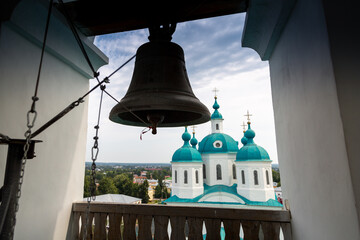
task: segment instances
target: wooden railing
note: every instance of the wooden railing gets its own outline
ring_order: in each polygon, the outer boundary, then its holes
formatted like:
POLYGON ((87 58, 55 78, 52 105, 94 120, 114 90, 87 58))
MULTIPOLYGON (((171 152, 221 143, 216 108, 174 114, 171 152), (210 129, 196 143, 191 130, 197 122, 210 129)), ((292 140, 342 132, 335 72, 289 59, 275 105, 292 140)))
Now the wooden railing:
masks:
POLYGON ((86 214, 87 202, 73 203, 73 208, 68 239, 83 239, 83 235, 86 225, 86 217, 88 217, 88 222, 93 224, 88 224, 87 233, 87 239, 115 239, 130 240, 141 239, 149 240, 153 239, 158 240, 179 240, 186 239, 203 240, 206 233, 206 239, 220 240, 225 231, 225 239, 230 240, 238 240, 241 238, 245 240, 277 240, 282 239, 287 240, 291 240, 291 235, 290 212, 285 210, 266 210, 244 209, 217 208, 205 207, 188 207, 157 205, 133 204, 91 203, 89 214, 86 214))

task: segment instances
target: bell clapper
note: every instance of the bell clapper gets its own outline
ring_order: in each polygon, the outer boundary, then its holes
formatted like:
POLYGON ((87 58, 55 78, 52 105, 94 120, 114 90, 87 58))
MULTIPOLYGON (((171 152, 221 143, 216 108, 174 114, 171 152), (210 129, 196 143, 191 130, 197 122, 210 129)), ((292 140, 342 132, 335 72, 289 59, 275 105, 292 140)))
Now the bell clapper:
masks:
POLYGON ((152 127, 152 133, 153 135, 157 134, 157 125, 163 121, 164 120, 164 116, 160 114, 148 114, 147 116, 147 120, 152 124, 151 129, 152 127))

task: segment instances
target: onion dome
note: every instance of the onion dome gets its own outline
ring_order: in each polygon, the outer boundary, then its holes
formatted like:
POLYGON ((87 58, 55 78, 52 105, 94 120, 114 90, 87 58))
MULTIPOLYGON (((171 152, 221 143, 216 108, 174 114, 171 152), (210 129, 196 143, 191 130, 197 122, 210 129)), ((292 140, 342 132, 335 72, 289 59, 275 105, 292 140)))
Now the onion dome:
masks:
POLYGON ((241 140, 241 143, 244 145, 246 145, 248 141, 249 140, 245 137, 245 133, 241 140))
POLYGON ((243 125, 243 131, 244 135, 242 139, 241 138, 241 143, 244 145, 246 145, 248 140, 247 139, 245 136, 246 129, 245 131, 245 129, 246 125, 243 121, 242 127, 243 125))
POLYGON ((214 110, 215 110, 213 114, 211 115, 211 119, 223 119, 222 115, 221 114, 218 110, 220 107, 218 103, 217 102, 217 98, 215 95, 215 103, 213 105, 214 110))
POLYGON ((219 153, 238 152, 238 142, 236 141, 230 136, 226 134, 222 133, 213 133, 209 135, 203 138, 203 139, 199 144, 199 152, 202 153, 219 153))
POLYGON ((236 156, 236 161, 271 161, 269 156, 266 150, 260 146, 254 143, 253 139, 255 136, 255 132, 251 129, 250 124, 250 122, 248 122, 248 130, 245 132, 244 137, 246 138, 247 142, 238 152, 236 156))
POLYGON ((189 142, 191 138, 191 135, 188 133, 187 128, 188 127, 185 127, 185 131, 182 135, 182 138, 184 142, 184 144, 182 147, 175 151, 175 152, 172 157, 172 162, 202 162, 202 160, 201 155, 197 149, 192 147, 189 142))
POLYGON ((198 144, 198 141, 195 137, 195 132, 193 132, 193 137, 190 142, 190 143, 192 146, 192 147, 196 149, 196 145, 198 144))

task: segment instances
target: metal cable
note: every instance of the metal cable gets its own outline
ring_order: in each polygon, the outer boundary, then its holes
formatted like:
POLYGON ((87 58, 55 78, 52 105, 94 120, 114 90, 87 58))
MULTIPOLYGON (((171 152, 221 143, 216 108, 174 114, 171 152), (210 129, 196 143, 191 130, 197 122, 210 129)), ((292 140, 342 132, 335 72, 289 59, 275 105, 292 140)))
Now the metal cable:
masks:
POLYGON ((94 77, 96 77, 99 75, 95 70, 86 51, 84 46, 76 29, 64 4, 62 0, 58 0, 62 8, 69 26, 80 48, 87 62, 93 73, 94 77))
MULTIPOLYGON (((72 20, 71 19, 62 0, 58 0, 58 1, 62 6, 66 18, 69 25, 84 56, 87 62, 93 73, 94 77, 98 82, 99 83, 100 82, 98 78, 99 74, 100 73, 96 72, 86 52, 83 44, 75 27, 72 20)), ((111 94, 106 91, 105 92, 105 93, 122 105, 125 109, 138 119, 145 125, 143 126, 149 126, 149 124, 147 123, 129 109, 124 105, 115 99, 111 94)), ((113 72, 106 78, 109 78, 118 71, 129 62, 134 58, 136 57, 136 53, 127 61, 113 72)))
POLYGON ((105 90, 106 86, 102 84, 101 89, 101 93, 99 106, 97 122, 97 125, 94 126, 95 130, 95 136, 93 137, 94 141, 94 144, 91 150, 92 165, 91 166, 91 180, 89 188, 91 196, 87 198, 86 218, 85 226, 84 230, 83 239, 84 240, 87 238, 89 222, 90 206, 91 201, 95 201, 96 197, 95 195, 96 187, 96 161, 99 153, 98 140, 99 139, 98 134, 100 126, 100 119, 102 106, 103 98, 103 94, 105 90))

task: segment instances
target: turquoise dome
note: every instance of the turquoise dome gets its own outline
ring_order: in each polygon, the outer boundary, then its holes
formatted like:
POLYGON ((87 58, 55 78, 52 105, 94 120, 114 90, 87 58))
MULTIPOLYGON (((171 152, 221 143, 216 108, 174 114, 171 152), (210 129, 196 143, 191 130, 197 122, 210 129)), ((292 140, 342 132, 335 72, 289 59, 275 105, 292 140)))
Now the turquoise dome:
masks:
POLYGON ((245 136, 241 139, 241 143, 244 145, 246 145, 248 140, 245 136))
POLYGON ((187 128, 185 128, 185 132, 182 135, 182 139, 184 140, 184 144, 182 147, 175 151, 175 152, 172 157, 172 162, 202 162, 202 160, 201 155, 197 149, 192 147, 189 143, 190 139, 191 139, 191 135, 188 133, 187 128))
POLYGON ((190 142, 190 143, 194 149, 195 147, 196 149, 196 145, 198 144, 198 141, 195 137, 195 132, 193 132, 193 137, 190 142))
POLYGON ((188 127, 185 127, 185 131, 182 135, 182 138, 184 142, 186 142, 190 141, 191 137, 190 133, 188 133, 187 128, 188 127))
POLYGON ((236 157, 236 161, 271 161, 269 156, 266 150, 260 146, 254 143, 253 138, 255 137, 255 133, 250 127, 250 123, 248 123, 248 130, 246 131, 242 140, 242 142, 245 137, 247 143, 238 151, 236 157))
POLYGON ((230 136, 226 134, 222 133, 213 133, 211 134, 206 136, 199 144, 199 152, 202 153, 219 153, 236 152, 239 150, 238 147, 238 142, 236 141, 230 136))
POLYGON ((218 110, 220 107, 218 103, 217 102, 217 97, 215 97, 215 103, 213 105, 214 110, 215 110, 213 114, 211 115, 211 119, 223 119, 222 115, 221 114, 218 110))

